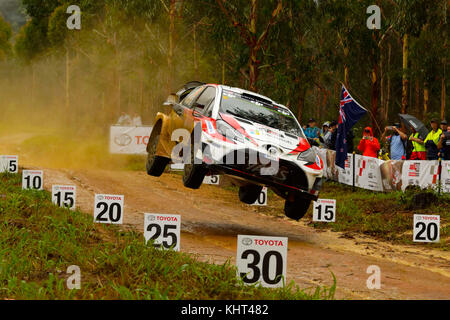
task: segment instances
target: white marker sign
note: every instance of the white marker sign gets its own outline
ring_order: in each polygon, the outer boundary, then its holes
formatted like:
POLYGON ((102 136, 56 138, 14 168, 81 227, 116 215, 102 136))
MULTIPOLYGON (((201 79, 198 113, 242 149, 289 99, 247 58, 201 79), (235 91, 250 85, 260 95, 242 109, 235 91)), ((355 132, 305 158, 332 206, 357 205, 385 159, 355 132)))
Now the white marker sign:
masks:
POLYGON ((258 198, 252 205, 261 206, 267 206, 267 187, 263 187, 260 194, 258 198))
POLYGON ((0 172, 18 173, 18 156, 14 155, 4 155, 0 156, 0 172))
POLYGON ((115 195, 95 194, 94 218, 94 222, 101 223, 122 224, 123 219, 124 195, 115 195))
POLYGON ((249 235, 238 235, 237 254, 236 263, 238 271, 238 276, 242 278, 245 283, 250 284, 260 283, 263 287, 283 287, 283 278, 286 279, 287 250, 288 242, 288 238, 284 237, 251 236, 249 235))
POLYGON ((43 171, 39 170, 23 170, 22 175, 22 189, 28 189, 43 190, 43 171))
POLYGON ((64 207, 69 209, 74 210, 76 205, 76 186, 57 185, 53 185, 52 188, 52 202, 59 207, 64 207))
POLYGON ((180 235, 181 215, 152 214, 147 213, 145 214, 144 229, 144 235, 146 244, 151 239, 155 248, 168 249, 173 248, 173 250, 178 251, 180 250, 180 235))
POLYGON ((318 222, 335 222, 336 204, 336 200, 334 199, 317 199, 319 200, 313 202, 313 221, 318 222))
POLYGON ((209 176, 205 176, 204 180, 203 181, 204 184, 215 185, 219 185, 220 176, 218 175, 211 175, 209 176))
POLYGON ((440 215, 419 215, 415 214, 414 217, 413 242, 440 242, 440 215))

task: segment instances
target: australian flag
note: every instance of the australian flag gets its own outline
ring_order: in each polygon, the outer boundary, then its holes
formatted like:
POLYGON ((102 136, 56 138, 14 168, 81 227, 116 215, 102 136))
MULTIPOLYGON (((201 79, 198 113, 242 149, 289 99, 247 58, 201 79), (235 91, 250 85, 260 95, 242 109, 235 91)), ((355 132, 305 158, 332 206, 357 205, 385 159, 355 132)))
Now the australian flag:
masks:
POLYGON ((345 161, 347 158, 347 141, 346 139, 347 133, 361 117, 367 113, 367 110, 355 101, 347 90, 343 84, 341 95, 339 117, 339 122, 336 140, 336 155, 335 164, 341 168, 345 169, 345 161))

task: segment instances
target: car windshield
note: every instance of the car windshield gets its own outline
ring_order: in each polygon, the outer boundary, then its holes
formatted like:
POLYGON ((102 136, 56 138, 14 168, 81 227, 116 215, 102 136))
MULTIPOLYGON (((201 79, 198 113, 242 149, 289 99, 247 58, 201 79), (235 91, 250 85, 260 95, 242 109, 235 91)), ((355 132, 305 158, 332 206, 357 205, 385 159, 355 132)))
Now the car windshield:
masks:
POLYGON ((267 101, 256 96, 241 94, 231 91, 223 90, 220 108, 220 112, 228 114, 281 130, 288 133, 304 138, 305 137, 301 129, 292 114, 285 108, 276 106, 267 101))

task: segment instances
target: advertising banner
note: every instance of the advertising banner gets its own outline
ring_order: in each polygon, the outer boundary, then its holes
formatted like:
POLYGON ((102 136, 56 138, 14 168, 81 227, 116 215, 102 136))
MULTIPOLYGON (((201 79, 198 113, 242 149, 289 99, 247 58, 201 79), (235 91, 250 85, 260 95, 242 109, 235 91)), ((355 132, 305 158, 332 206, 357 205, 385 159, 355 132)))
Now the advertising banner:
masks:
POLYGON ((379 167, 382 162, 383 161, 376 158, 363 156, 359 155, 355 155, 355 186, 366 189, 376 191, 383 191, 382 181, 381 180, 380 167, 379 167))
POLYGON ((147 155, 146 148, 152 128, 151 126, 130 127, 128 126, 110 126, 110 153, 115 154, 138 154, 147 155))
POLYGON ((415 185, 423 188, 427 188, 431 186, 436 186, 439 176, 439 161, 413 161, 409 160, 403 162, 402 177, 402 191, 406 190, 407 187, 411 185, 415 185))

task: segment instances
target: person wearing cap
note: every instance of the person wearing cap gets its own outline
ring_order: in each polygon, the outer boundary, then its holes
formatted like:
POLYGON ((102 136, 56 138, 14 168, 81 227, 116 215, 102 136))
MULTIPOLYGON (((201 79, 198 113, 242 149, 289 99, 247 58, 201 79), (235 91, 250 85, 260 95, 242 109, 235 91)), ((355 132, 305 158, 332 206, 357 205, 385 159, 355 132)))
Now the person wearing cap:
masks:
POLYGON ((425 146, 427 155, 427 160, 437 160, 439 157, 439 152, 438 145, 442 134, 442 130, 439 127, 439 121, 436 119, 432 119, 430 123, 432 128, 432 129, 429 133, 424 141, 425 146))
POLYGON ((441 159, 446 160, 450 160, 450 127, 448 127, 447 123, 444 119, 441 123, 441 128, 443 131, 438 144, 438 148, 440 151, 440 155, 441 159), (442 129, 443 127, 447 130, 442 129))
POLYGON ((316 125, 316 120, 311 118, 308 122, 308 126, 304 131, 305 134, 307 138, 314 139, 318 139, 320 130, 319 129, 316 125))
POLYGON ((392 127, 386 126, 381 138, 381 141, 387 141, 390 145, 390 150, 391 160, 406 160, 406 143, 408 138, 406 134, 400 130, 400 123, 395 123, 392 127), (388 131, 393 131, 392 135, 385 138, 385 136, 388 131))
POLYGON ((325 147, 325 135, 328 133, 329 129, 329 124, 331 124, 327 121, 323 123, 322 128, 320 131, 319 139, 321 148, 322 147, 325 147))
POLYGON ((419 132, 416 131, 415 128, 411 126, 412 133, 409 138, 413 146, 413 150, 409 160, 426 160, 426 150, 424 142, 419 136, 419 132))
POLYGON ((440 126, 441 129, 444 134, 446 132, 448 128, 448 124, 446 120, 445 119, 441 121, 440 126))

